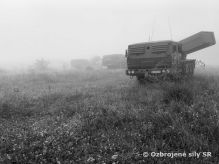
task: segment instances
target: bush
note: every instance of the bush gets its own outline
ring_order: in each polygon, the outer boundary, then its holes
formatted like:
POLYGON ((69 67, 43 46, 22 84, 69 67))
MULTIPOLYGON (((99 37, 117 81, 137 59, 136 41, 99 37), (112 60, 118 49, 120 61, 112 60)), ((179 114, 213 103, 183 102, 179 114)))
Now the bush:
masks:
POLYGON ((167 87, 164 91, 163 100, 166 104, 168 104, 172 101, 181 102, 187 103, 185 104, 189 105, 193 104, 194 99, 193 88, 190 88, 189 86, 177 84, 173 84, 175 85, 171 87, 167 87))

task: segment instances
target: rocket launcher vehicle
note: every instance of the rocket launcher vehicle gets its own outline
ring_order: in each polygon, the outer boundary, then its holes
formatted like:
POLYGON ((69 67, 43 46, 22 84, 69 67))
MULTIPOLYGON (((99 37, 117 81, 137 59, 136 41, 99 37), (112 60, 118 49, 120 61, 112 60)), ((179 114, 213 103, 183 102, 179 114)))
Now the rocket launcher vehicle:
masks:
POLYGON ((178 42, 169 40, 138 43, 129 45, 127 51, 126 49, 127 67, 126 74, 130 76, 136 76, 139 80, 149 75, 157 75, 169 73, 187 75, 193 75, 195 66, 195 59, 188 59, 186 58, 188 54, 192 53, 213 45, 217 43, 213 32, 202 31, 197 33, 178 42))

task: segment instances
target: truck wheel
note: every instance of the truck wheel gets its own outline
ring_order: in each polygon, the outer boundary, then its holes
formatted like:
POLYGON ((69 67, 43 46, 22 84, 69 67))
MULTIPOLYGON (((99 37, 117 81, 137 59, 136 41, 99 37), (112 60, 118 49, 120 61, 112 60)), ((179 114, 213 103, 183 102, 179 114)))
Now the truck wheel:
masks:
POLYGON ((138 81, 140 81, 144 80, 145 76, 143 75, 139 75, 137 76, 136 76, 138 81))

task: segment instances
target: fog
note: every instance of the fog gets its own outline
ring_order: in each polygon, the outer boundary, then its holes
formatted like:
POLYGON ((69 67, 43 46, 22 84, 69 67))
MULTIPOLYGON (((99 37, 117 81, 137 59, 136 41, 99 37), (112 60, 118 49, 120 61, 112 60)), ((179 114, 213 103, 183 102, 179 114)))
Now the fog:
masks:
MULTIPOLYGON (((219 14, 219 2, 215 0, 155 0, 62 0, 2 0, 0 2, 0 68, 13 68, 26 67, 32 64, 35 60, 43 58, 53 63, 63 62, 68 63, 71 59, 82 58, 90 58, 94 56, 102 56, 108 54, 123 54, 127 48, 128 44, 148 41, 149 39, 154 41, 159 40, 173 40, 178 41, 188 36, 201 31, 215 31, 216 42, 219 37, 219 19, 217 18, 219 14)), ((217 44, 213 46, 189 55, 189 58, 194 58, 202 61, 208 65, 219 65, 218 55, 219 45, 217 44)))

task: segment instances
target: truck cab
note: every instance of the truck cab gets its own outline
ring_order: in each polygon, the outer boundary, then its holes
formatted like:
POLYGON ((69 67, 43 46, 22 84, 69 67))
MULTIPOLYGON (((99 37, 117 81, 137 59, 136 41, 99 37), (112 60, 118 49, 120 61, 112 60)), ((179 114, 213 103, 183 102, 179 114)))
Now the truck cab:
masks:
POLYGON ((173 71, 173 67, 177 67, 177 64, 180 62, 182 54, 179 51, 179 46, 177 42, 171 41, 160 41, 158 42, 148 42, 142 43, 132 44, 128 46, 128 50, 126 51, 127 63, 127 68, 126 74, 132 76, 143 76, 147 74, 147 75, 160 74, 164 72, 173 71))

